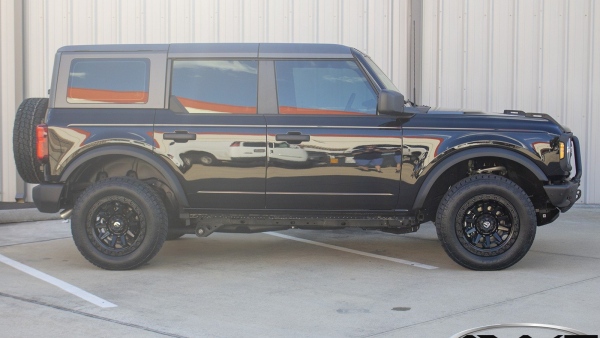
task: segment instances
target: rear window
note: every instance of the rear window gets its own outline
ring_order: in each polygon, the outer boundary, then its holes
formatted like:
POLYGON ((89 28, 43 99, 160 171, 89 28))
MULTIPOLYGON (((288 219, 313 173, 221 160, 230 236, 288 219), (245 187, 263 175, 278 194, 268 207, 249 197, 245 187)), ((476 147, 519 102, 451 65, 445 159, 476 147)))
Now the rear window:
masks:
POLYGON ((150 61, 146 59, 74 59, 71 64, 67 92, 67 103, 120 104, 142 104, 148 102, 150 61))
POLYGON ((257 98, 258 62, 254 60, 176 60, 173 64, 171 95, 177 98, 189 113, 257 114, 257 98))

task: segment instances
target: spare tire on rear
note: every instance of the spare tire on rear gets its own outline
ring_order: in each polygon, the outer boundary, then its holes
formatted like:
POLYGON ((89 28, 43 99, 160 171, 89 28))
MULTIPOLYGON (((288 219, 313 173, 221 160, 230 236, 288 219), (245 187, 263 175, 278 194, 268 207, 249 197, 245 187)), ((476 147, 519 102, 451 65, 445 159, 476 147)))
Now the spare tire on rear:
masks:
POLYGON ((48 98, 30 98, 23 101, 19 107, 16 113, 13 131, 13 150, 17 169, 19 174, 25 182, 32 183, 40 183, 43 179, 43 173, 40 167, 41 163, 37 159, 37 149, 36 126, 39 124, 44 123, 46 112, 48 105, 48 98))

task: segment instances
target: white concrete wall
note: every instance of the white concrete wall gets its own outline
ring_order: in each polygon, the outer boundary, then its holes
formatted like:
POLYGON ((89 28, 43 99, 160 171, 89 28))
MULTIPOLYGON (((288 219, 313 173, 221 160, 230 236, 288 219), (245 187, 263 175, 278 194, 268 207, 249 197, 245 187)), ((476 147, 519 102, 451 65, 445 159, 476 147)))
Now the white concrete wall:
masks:
POLYGON ((600 204, 600 180, 595 173, 596 164, 600 164, 600 148, 595 146, 600 140, 600 34, 600 2, 592 0, 533 0, 521 1, 467 0, 461 1, 425 0, 423 22, 423 54, 422 103, 433 106, 452 107, 489 112, 501 112, 505 109, 515 109, 549 114, 559 122, 571 128, 581 141, 584 167, 582 203, 600 204))

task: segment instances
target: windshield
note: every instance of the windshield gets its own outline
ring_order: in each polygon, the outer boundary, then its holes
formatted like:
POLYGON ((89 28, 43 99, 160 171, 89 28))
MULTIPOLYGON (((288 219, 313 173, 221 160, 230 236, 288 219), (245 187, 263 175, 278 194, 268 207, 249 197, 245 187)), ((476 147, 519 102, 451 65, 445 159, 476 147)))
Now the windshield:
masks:
POLYGON ((380 80, 384 88, 383 89, 393 90, 395 91, 399 91, 397 87, 394 84, 387 76, 377 65, 370 57, 365 55, 365 59, 369 66, 380 80))

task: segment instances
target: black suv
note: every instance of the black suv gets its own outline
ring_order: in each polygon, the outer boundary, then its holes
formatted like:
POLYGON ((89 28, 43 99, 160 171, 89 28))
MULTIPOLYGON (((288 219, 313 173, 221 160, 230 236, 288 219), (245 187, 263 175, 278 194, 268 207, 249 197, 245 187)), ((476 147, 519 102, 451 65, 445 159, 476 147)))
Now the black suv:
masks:
POLYGON ((417 231, 421 223, 434 220, 441 243, 453 261, 473 270, 496 270, 511 266, 524 256, 534 240, 536 227, 554 221, 561 211, 566 212, 580 197, 581 162, 578 139, 548 115, 509 111, 496 115, 471 112, 432 111, 406 101, 394 85, 368 56, 347 46, 318 44, 168 44, 160 45, 122 45, 68 46, 57 50, 49 99, 26 99, 19 108, 14 127, 14 153, 19 174, 29 183, 40 183, 33 191, 34 202, 41 212, 58 212, 72 219, 72 233, 76 246, 88 261, 104 269, 133 269, 150 260, 166 241, 190 233, 205 237, 214 232, 246 233, 290 229, 337 229, 352 227, 402 234, 417 231))

